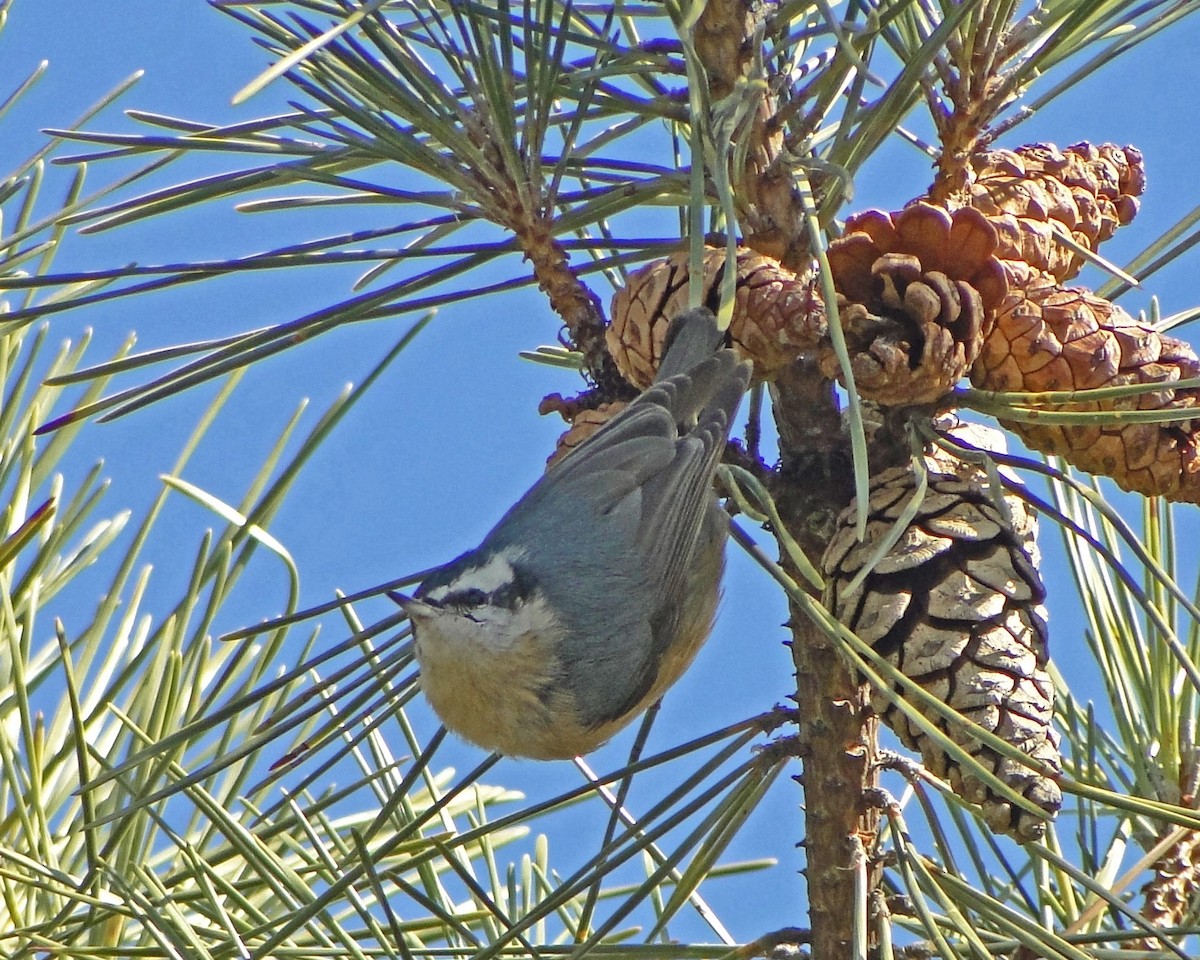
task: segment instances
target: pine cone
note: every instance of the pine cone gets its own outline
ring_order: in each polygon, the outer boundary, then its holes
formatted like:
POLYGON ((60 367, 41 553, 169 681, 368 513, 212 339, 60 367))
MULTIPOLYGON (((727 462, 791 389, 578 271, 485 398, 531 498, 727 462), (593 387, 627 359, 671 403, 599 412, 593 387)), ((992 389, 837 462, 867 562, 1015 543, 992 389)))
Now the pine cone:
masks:
MULTIPOLYGON (((885 471, 871 480, 866 541, 855 538, 856 507, 852 504, 839 518, 839 526, 823 558, 826 607, 914 682, 968 718, 1056 772, 1061 770, 1057 733, 1052 729, 1053 687, 1047 672, 1046 594, 1037 570, 1036 521, 1021 498, 1005 495, 1011 521, 994 505, 983 470, 944 456, 928 457, 929 487, 910 526, 852 594, 847 588, 914 496, 917 481, 911 464, 885 471)), ((1022 842, 1040 838, 1062 804, 1061 792, 1053 779, 1000 755, 973 738, 966 727, 922 710, 928 718, 1006 784, 1045 811, 1042 817, 1010 804, 949 756, 879 691, 872 691, 871 704, 906 746, 919 749, 926 767, 947 780, 958 795, 980 805, 987 825, 1022 842)))
MULTIPOLYGON (((1200 888, 1200 832, 1192 831, 1187 833, 1153 864, 1153 878, 1143 887, 1144 903, 1142 912, 1146 919, 1161 928, 1181 927, 1197 914, 1197 892, 1200 888)), ((1156 939, 1145 939, 1130 945, 1136 950, 1166 950, 1165 944, 1156 939)))
POLYGON ((1145 170, 1140 152, 1135 147, 1081 142, 1061 151, 1052 144, 1025 145, 1015 150, 1000 149, 983 153, 972 161, 973 173, 967 203, 984 214, 995 227, 999 237, 998 255, 1003 259, 1021 261, 1064 282, 1079 274, 1085 259, 1055 239, 1056 230, 1067 235, 1092 252, 1120 226, 1130 222, 1138 210, 1138 199, 1145 187, 1145 170))
MULTIPOLYGON (((810 281, 801 279, 770 258, 742 248, 737 255, 737 289, 730 333, 732 344, 741 357, 753 360, 756 381, 769 380, 826 334, 824 306, 810 281)), ((682 252, 651 263, 630 276, 628 284, 614 295, 611 305, 612 321, 606 336, 608 348, 623 376, 639 390, 651 384, 661 357, 662 343, 671 318, 688 308, 689 254, 682 252)), ((715 310, 719 304, 720 288, 726 262, 724 249, 707 248, 704 261, 705 271, 702 302, 715 310)))
MULTIPOLYGON (((1130 317, 1122 308, 1082 288, 1061 289, 1049 276, 1042 275, 1015 285, 971 373, 972 384, 981 389, 1003 391, 1081 390, 1086 388, 1135 384, 1161 384, 1163 389, 1125 398, 1073 403, 1053 408, 1080 411, 1189 409, 1198 405, 1200 390, 1193 388, 1172 389, 1172 382, 1200 375, 1200 360, 1190 346, 1130 317)), ((1082 470, 1112 477, 1124 489, 1180 501, 1200 502, 1200 420, 1169 423, 1121 423, 1060 426, 1037 423, 1003 422, 1032 448, 1061 456, 1082 470)))
MULTIPOLYGON (((871 210, 848 219, 845 235, 830 246, 828 257, 838 296, 839 314, 860 396, 888 407, 933 403, 944 397, 971 368, 996 309, 1007 294, 1007 280, 995 253, 996 233, 983 217, 967 207, 952 214, 927 203, 916 203, 893 215, 871 210)), ((831 346, 825 345, 820 354, 821 372, 832 379, 840 376, 840 366, 831 346)))
POLYGON ((547 470, 569 455, 577 447, 594 434, 619 412, 627 406, 626 402, 615 401, 600 404, 598 408, 581 410, 573 416, 571 427, 558 438, 555 450, 547 460, 547 470))

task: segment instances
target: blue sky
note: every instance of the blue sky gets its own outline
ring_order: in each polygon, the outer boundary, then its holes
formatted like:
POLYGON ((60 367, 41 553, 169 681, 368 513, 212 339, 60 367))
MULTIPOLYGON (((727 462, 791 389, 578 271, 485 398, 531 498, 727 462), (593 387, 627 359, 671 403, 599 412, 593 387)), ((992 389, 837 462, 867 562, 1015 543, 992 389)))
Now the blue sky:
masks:
MULTIPOLYGON (((335 588, 354 591, 448 559, 473 544, 538 474, 562 425, 535 412, 544 394, 576 390, 578 378, 521 361, 516 352, 553 341, 560 325, 540 295, 529 289, 444 310, 314 459, 272 530, 299 562, 307 603, 328 599, 335 588)), ((262 70, 267 61, 242 27, 197 0, 164 4, 157 0, 17 0, 0 40, 0 90, 10 90, 44 57, 50 68, 34 90, 5 120, 0 170, 36 147, 38 128, 67 125, 106 90, 140 69, 146 73, 119 105, 197 119, 249 118, 279 110, 290 91, 279 82, 242 107, 230 107, 230 95, 262 70)), ((1107 68, 1005 137, 1005 147, 1038 140, 1133 143, 1146 157, 1150 183, 1138 218, 1103 250, 1121 264, 1200 200, 1194 157, 1200 147, 1194 50, 1200 49, 1200 18, 1192 18, 1107 68)), ((253 371, 187 477, 216 495, 235 502, 296 402, 311 396, 310 423, 347 381, 359 381, 411 320, 404 318, 342 331, 288 352, 253 371)), ((669 695, 657 739, 664 744, 702 718, 705 728, 769 707, 792 688, 782 601, 762 575, 733 555, 719 629, 694 668, 669 695)), ((97 358, 135 329, 144 347, 280 322, 346 295, 357 270, 329 268, 206 284, 68 314, 53 321, 54 337, 75 336, 84 325, 95 329, 97 358)), ((153 263, 252 252, 334 228, 341 213, 242 215, 216 208, 96 236, 70 238, 57 266, 83 269, 133 261, 153 263)), ((110 508, 145 505, 212 390, 206 387, 114 423, 90 427, 79 442, 79 470, 101 455, 113 480, 110 508)), ((738 856, 781 856, 784 866, 753 886, 754 907, 736 880, 713 885, 712 898, 738 920, 733 932, 746 940, 796 912, 798 857, 780 834, 796 839, 800 791, 785 779, 739 842, 738 856)), ((850 209, 899 206, 922 191, 932 177, 927 158, 899 142, 863 173, 850 209)), ((165 598, 179 591, 201 532, 217 521, 194 504, 178 503, 156 560, 156 587, 165 598)), ((1195 254, 1168 268, 1121 302, 1135 314, 1157 293, 1167 315, 1197 303, 1195 254)), ((244 606, 245 623, 271 613, 283 599, 283 579, 263 570, 244 606)), ((572 781, 571 770, 521 763, 504 772, 507 781, 533 791, 572 781)), ((1055 650, 1080 642, 1071 598, 1054 593, 1050 602, 1055 650)), ((133 125, 111 108, 90 129, 131 130, 133 125)), ((460 747, 461 769, 479 760, 478 751, 460 747)), ((108 176, 102 167, 92 172, 96 185, 108 176)))

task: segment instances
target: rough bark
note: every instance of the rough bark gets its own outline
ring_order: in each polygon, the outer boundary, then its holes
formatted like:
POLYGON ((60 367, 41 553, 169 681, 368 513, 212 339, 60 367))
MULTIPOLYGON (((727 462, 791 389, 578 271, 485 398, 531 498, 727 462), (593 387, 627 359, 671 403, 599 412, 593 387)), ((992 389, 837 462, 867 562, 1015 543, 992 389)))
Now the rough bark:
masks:
MULTIPOLYGON (((792 652, 796 673, 796 699, 804 789, 806 873, 810 909, 811 949, 815 960, 849 959, 856 908, 854 858, 856 837, 867 851, 873 851, 880 813, 868 798, 878 785, 877 722, 869 711, 867 691, 828 638, 798 610, 792 610, 792 652)), ((837 513, 852 497, 850 456, 831 384, 820 379, 813 364, 798 364, 775 383, 775 408, 782 456, 775 494, 784 522, 813 561, 817 563, 829 539, 837 513)), ((881 874, 877 864, 868 864, 868 890, 877 888, 881 874)))

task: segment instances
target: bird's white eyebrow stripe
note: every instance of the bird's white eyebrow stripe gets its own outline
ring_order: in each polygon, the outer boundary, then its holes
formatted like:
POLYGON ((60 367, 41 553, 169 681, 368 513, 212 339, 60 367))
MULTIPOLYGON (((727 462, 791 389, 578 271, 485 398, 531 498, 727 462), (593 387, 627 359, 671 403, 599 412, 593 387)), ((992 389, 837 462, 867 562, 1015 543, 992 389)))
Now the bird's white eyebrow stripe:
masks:
POLYGON ((523 555, 523 551, 515 547, 508 547, 489 558, 485 564, 467 568, 454 581, 431 590, 427 596, 429 600, 436 602, 456 592, 461 591, 467 585, 486 594, 490 594, 514 581, 515 573, 512 564, 523 555))

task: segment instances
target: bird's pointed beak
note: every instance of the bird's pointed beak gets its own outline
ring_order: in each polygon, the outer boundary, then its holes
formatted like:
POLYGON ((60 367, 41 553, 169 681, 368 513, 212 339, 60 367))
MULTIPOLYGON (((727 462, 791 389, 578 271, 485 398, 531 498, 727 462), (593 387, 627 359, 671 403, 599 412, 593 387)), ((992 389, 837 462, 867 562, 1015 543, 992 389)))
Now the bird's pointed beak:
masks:
POLYGON ((432 605, 408 595, 403 594, 398 591, 391 590, 386 593, 392 600, 400 606, 411 619, 416 620, 429 617, 434 612, 432 605))

